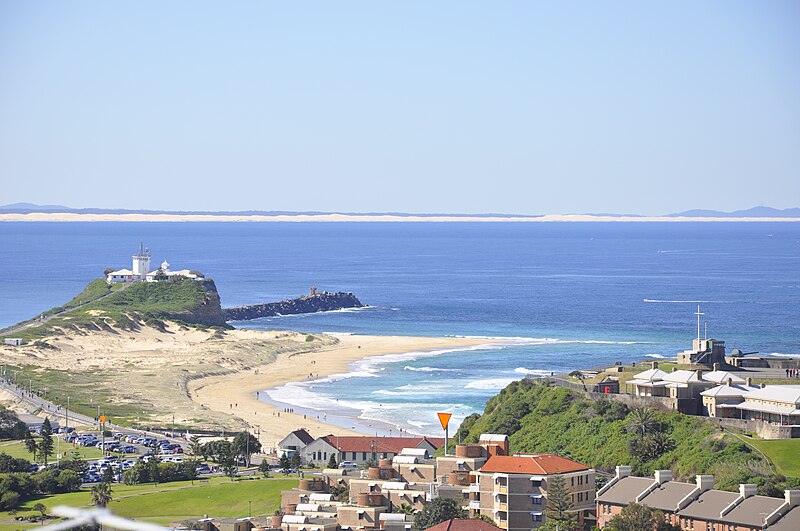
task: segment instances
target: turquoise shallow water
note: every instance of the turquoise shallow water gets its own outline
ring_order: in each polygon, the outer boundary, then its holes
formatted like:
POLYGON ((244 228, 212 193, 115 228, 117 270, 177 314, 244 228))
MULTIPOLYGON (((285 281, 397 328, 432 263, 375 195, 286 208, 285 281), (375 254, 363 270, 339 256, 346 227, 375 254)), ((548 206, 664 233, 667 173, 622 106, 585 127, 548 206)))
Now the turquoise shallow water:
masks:
POLYGON ((688 346, 695 333, 694 301, 701 300, 710 335, 727 341, 727 346, 764 352, 800 353, 800 225, 789 223, 637 223, 427 224, 73 223, 0 223, 1 326, 11 324, 66 301, 107 266, 124 267, 141 240, 152 250, 154 263, 167 259, 174 268, 197 268, 216 280, 224 305, 238 305, 297 296, 315 284, 321 289, 354 291, 370 309, 267 319, 240 324, 255 328, 289 328, 313 332, 341 332, 359 334, 444 335, 518 338, 517 344, 498 349, 445 352, 435 356, 408 355, 360 362, 349 374, 274 391, 274 397, 296 407, 322 407, 345 423, 358 419, 362 426, 377 430, 402 429, 436 433, 434 412, 443 409, 453 410, 457 419, 478 409, 505 384, 530 372, 572 369, 652 356, 671 356, 688 346))

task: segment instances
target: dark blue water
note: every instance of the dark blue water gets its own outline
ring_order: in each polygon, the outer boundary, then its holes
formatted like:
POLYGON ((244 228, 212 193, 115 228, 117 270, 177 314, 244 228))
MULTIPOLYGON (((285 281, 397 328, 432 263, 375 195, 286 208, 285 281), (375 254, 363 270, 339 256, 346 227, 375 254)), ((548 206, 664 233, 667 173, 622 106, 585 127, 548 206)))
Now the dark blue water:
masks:
POLYGON ((107 267, 130 267, 130 256, 142 239, 153 252, 153 264, 168 260, 173 268, 199 269, 215 279, 225 306, 277 300, 304 294, 313 283, 327 291, 351 290, 371 309, 260 320, 245 325, 257 328, 290 328, 312 332, 345 332, 362 334, 451 335, 524 338, 519 345, 502 350, 464 352, 388 363, 368 363, 353 370, 361 374, 356 387, 348 377, 283 391, 283 398, 303 406, 346 395, 360 415, 406 427, 419 425, 408 412, 450 407, 460 416, 477 409, 504 384, 527 371, 547 371, 599 365, 651 355, 672 356, 689 345, 696 332, 695 303, 651 301, 701 301, 710 336, 726 340, 727 346, 764 352, 793 353, 800 352, 800 225, 791 223, 556 223, 504 224, 145 223, 0 223, 0 294, 0 326, 6 326, 66 301, 107 267))

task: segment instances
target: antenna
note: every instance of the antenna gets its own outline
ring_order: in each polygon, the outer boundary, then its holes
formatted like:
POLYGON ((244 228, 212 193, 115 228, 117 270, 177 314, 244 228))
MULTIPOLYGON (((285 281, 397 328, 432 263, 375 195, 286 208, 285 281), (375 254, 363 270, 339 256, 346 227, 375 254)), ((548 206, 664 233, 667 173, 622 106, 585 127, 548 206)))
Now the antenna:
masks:
POLYGON ((703 314, 704 316, 704 313, 700 312, 700 307, 699 303, 697 307, 697 311, 695 314, 697 317, 697 339, 699 343, 700 337, 700 319, 703 314))
POLYGON ((707 328, 708 323, 707 321, 704 321, 704 336, 707 341, 708 338, 707 328))

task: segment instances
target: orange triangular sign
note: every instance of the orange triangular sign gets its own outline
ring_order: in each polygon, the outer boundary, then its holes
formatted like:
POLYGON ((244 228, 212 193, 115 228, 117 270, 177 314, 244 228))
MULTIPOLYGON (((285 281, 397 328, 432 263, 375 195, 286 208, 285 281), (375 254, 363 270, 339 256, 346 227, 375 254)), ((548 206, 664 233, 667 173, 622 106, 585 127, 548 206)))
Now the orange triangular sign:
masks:
POLYGON ((101 424, 105 424, 106 418, 106 416, 102 415, 99 417, 101 424))
POLYGON ((452 415, 451 413, 437 413, 437 415, 439 419, 443 429, 447 429, 448 424, 450 419, 452 415))

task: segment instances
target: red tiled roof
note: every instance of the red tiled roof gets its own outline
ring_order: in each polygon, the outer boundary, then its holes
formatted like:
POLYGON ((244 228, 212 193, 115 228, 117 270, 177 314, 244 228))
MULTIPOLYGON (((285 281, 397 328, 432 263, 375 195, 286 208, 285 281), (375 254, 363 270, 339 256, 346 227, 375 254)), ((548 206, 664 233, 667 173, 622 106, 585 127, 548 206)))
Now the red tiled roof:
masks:
POLYGON ((474 518, 472 519, 451 519, 426 529, 436 531, 492 531, 499 530, 500 528, 481 519, 474 518))
POLYGON ((380 453, 385 452, 399 454, 403 448, 414 448, 420 445, 423 440, 427 440, 436 449, 444 445, 444 438, 418 437, 383 437, 361 436, 343 436, 327 435, 322 438, 339 451, 360 452, 370 452, 374 451, 380 453))
POLYGON ((591 469, 586 465, 552 454, 541 454, 532 456, 492 456, 480 470, 482 472, 495 473, 515 473, 524 474, 545 475, 565 473, 591 469))

